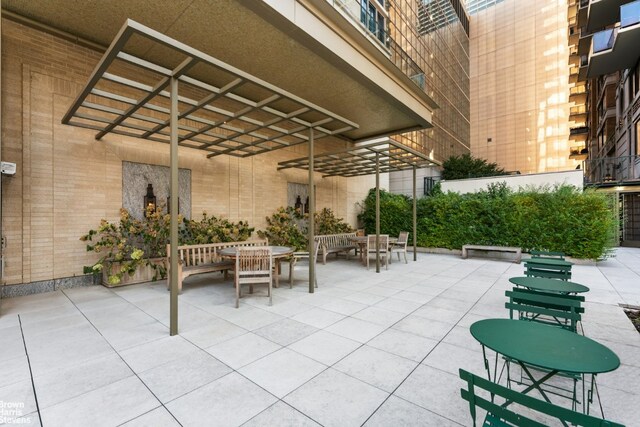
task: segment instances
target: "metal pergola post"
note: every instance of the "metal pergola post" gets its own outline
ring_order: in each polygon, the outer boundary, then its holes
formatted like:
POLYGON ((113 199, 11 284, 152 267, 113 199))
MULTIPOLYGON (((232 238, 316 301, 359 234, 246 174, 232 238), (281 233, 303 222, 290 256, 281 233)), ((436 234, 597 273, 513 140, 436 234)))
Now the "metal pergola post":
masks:
MULTIPOLYGON (((380 183, 379 170, 380 167, 379 162, 379 154, 380 153, 376 152, 376 272, 380 274, 380 255, 379 251, 380 225, 380 191, 379 187, 380 183)), ((387 260, 388 263, 388 257, 387 260)))
POLYGON ((417 262, 417 209, 416 188, 416 181, 417 169, 415 165, 413 167, 413 227, 413 260, 417 262))
POLYGON ((308 142, 309 148, 309 174, 308 178, 309 182, 309 191, 308 189, 309 199, 308 236, 309 266, 309 293, 314 293, 315 275, 315 247, 314 243, 315 233, 315 198, 314 175, 314 132, 313 128, 309 128, 309 138, 308 142))
POLYGON ((177 78, 172 77, 170 83, 170 255, 170 336, 178 335, 178 229, 178 82, 177 78))

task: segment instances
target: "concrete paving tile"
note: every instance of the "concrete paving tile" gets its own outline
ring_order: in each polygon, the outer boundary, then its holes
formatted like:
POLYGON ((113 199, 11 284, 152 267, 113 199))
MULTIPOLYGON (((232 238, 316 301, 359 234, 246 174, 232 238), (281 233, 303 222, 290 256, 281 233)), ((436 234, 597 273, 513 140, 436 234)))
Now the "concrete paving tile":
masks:
POLYGON ((366 345, 361 347, 334 365, 333 368, 374 386, 390 393, 402 382, 417 365, 418 363, 366 345))
POLYGON ((422 306, 422 304, 417 302, 399 299, 392 297, 390 297, 374 305, 377 307, 405 314, 408 314, 414 311, 418 308, 422 306))
POLYGON ((168 336, 121 351, 120 355, 135 372, 139 373, 166 363, 172 360, 180 359, 193 352, 197 347, 178 335, 174 336, 168 336))
POLYGON ((387 310, 374 306, 362 310, 356 313, 352 317, 354 318, 371 322, 387 328, 400 320, 406 316, 401 313, 396 312, 389 310, 387 310))
POLYGON ((308 417, 282 401, 279 401, 268 408, 241 426, 244 427, 260 427, 267 426, 290 427, 319 427, 321 426, 308 417))
POLYGON ((120 425, 161 405, 158 401, 136 376, 132 376, 47 408, 41 409, 43 425, 50 426, 107 426, 120 425))
POLYGON ((412 315, 410 315, 394 325, 393 328, 402 331, 411 333, 435 340, 440 340, 453 328, 453 324, 441 322, 434 320, 412 315))
POLYGON ((180 427, 180 425, 170 413, 163 407, 159 407, 137 417, 124 424, 120 425, 123 427, 180 427))
POLYGON ((346 318, 324 329, 327 331, 362 343, 364 343, 368 341, 386 329, 379 325, 369 322, 353 318, 346 318))
POLYGON ((300 322, 322 329, 327 327, 345 318, 345 315, 321 308, 314 308, 314 309, 306 311, 297 315, 292 317, 293 320, 300 322))
POLYGON ((418 362, 422 361, 426 356, 439 342, 428 338, 394 329, 388 329, 367 343, 368 346, 374 347, 405 358, 418 362))
POLYGON ((230 368, 207 353, 201 350, 196 350, 182 358, 171 361, 139 374, 140 378, 153 393, 161 402, 166 403, 215 380, 231 372, 230 368))
MULTIPOLYGON (((434 349, 426 358, 422 363, 452 374, 453 375, 458 375, 460 367, 479 376, 486 376, 486 371, 484 365, 484 361, 480 347, 476 351, 460 347, 445 343, 440 343, 434 349)), ((486 354, 490 362, 493 362, 495 355, 490 352, 486 354)), ((500 357, 498 369, 500 369, 502 361, 500 357)))
POLYGON ((324 426, 331 427, 349 427, 362 425, 366 420, 384 400, 388 394, 376 388, 356 379, 330 368, 285 397, 284 401, 324 426))
POLYGON ((46 408, 108 385, 132 376, 133 372, 121 358, 113 352, 106 356, 89 360, 63 368, 55 369, 42 375, 35 374, 34 380, 40 408, 46 408))
POLYGON ((366 427, 383 427, 392 426, 415 427, 456 427, 460 425, 423 408, 392 395, 367 421, 364 425, 366 427))
POLYGON ((341 359, 362 345, 360 343, 347 338, 324 331, 319 331, 289 346, 288 348, 322 363, 326 365, 331 365, 341 359))
POLYGON ((286 346, 316 332, 318 329, 310 325, 290 319, 284 319, 277 322, 256 330, 253 332, 256 334, 283 346, 286 346))
POLYGON ((468 403, 460 397, 460 389, 466 385, 458 376, 421 364, 402 384, 394 394, 403 399, 439 415, 463 425, 471 425, 471 419, 468 403))
POLYGON ((280 398, 282 398, 324 370, 326 366, 289 349, 283 348, 250 364, 243 367, 238 372, 271 393, 280 398))
MULTIPOLYGON (((25 415, 36 412, 37 408, 31 379, 25 380, 6 385, 4 383, 0 384, 0 402, 4 402, 5 405, 10 405, 13 407, 7 409, 15 409, 20 412, 15 414, 15 419, 18 420, 25 415)), ((13 417, 13 415, 8 414, 6 418, 13 417)))
POLYGON ((276 398, 237 373, 232 373, 193 391, 167 404, 167 409, 175 416, 179 423, 185 426, 196 426, 209 425, 219 427, 238 426, 249 420, 276 402, 276 398))
POLYGON ((323 309, 339 313, 348 316, 358 312, 368 307, 368 304, 363 303, 340 298, 336 298, 326 304, 322 305, 323 309))
POLYGON ((183 338, 202 348, 205 348, 234 338, 245 334, 247 330, 221 319, 213 321, 210 323, 199 328, 186 331, 181 334, 183 338))
POLYGON ((227 365, 234 369, 238 369, 281 348, 281 346, 272 342, 253 333, 247 333, 240 336, 210 347, 206 348, 206 351, 227 365))

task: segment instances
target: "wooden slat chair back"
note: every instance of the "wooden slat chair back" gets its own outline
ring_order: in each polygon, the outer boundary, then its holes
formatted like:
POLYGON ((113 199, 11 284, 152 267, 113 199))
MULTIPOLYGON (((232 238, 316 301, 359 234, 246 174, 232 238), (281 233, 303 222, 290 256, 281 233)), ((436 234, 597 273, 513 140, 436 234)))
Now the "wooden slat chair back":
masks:
MULTIPOLYGON (((267 239, 236 242, 224 242, 194 245, 184 245, 178 246, 178 288, 181 293, 183 280, 191 275, 219 271, 223 272, 226 280, 229 270, 233 269, 234 265, 234 261, 220 257, 219 251, 231 247, 246 247, 265 246, 269 244, 267 239)), ((170 260, 171 248, 169 244, 167 246, 167 264, 168 268, 167 277, 167 289, 170 289, 170 260)))
POLYGON ((409 234, 408 232, 400 232, 397 242, 391 244, 390 249, 390 256, 389 261, 391 261, 393 253, 397 253, 398 261, 400 261, 400 254, 402 253, 404 257, 405 263, 406 264, 408 263, 407 258, 407 249, 409 234))
MULTIPOLYGON (((388 270, 389 240, 389 235, 379 235, 379 248, 380 258, 384 260, 384 264, 386 269, 388 270)), ((367 239, 367 248, 366 259, 367 269, 369 269, 369 265, 370 257, 373 256, 375 257, 377 252, 376 247, 376 235, 369 235, 367 239)))
POLYGON ((257 284, 266 284, 268 288, 269 305, 272 305, 272 272, 273 266, 272 251, 270 247, 239 247, 236 258, 235 267, 236 306, 238 309, 242 285, 248 284, 250 293, 253 293, 253 286, 257 284))
POLYGON ((517 408, 524 407, 536 413, 555 419, 564 425, 572 425, 586 427, 624 427, 624 425, 568 409, 521 393, 460 369, 459 374, 461 379, 467 383, 467 388, 461 388, 461 397, 469 403, 469 407, 474 427, 476 426, 477 413, 476 407, 486 410, 487 414, 481 425, 487 427, 545 427, 549 425, 530 418, 529 414, 525 415, 517 412, 517 408), (476 388, 491 396, 490 400, 476 393, 476 388), (509 407, 504 402, 509 402, 509 407), (497 403, 498 399, 502 403, 497 403))
POLYGON ((584 312, 582 305, 585 299, 583 296, 566 295, 533 291, 524 289, 514 288, 513 290, 504 292, 509 299, 505 304, 505 308, 509 309, 510 318, 514 319, 514 311, 518 311, 518 319, 523 320, 534 321, 564 328, 577 333, 577 325, 581 320, 581 316, 584 312))

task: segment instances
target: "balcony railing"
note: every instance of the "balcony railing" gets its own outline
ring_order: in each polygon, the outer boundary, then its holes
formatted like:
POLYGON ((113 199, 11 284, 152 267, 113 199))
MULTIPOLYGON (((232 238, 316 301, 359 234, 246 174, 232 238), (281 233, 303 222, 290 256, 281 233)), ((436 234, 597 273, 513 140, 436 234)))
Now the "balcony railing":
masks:
POLYGON ((570 95, 578 95, 585 94, 586 92, 586 86, 584 85, 578 85, 580 86, 575 86, 570 88, 570 95))
POLYGON ((596 53, 611 49, 615 41, 616 35, 617 37, 618 28, 614 28, 601 31, 594 34, 592 38, 592 49, 593 53, 596 53))
POLYGON ((570 108, 570 115, 585 114, 586 112, 586 107, 583 105, 579 105, 581 106, 575 106, 570 108))
POLYGON ((585 177, 587 184, 597 185, 610 184, 612 185, 640 181, 640 156, 607 157, 597 158, 584 161, 585 177))
POLYGON ((629 3, 625 4, 620 7, 620 13, 621 19, 620 24, 621 28, 623 28, 640 23, 640 1, 636 1, 629 3))
POLYGON ((581 127, 576 127, 570 128, 570 135, 575 135, 588 133, 589 131, 589 127, 587 126, 579 126, 581 127))

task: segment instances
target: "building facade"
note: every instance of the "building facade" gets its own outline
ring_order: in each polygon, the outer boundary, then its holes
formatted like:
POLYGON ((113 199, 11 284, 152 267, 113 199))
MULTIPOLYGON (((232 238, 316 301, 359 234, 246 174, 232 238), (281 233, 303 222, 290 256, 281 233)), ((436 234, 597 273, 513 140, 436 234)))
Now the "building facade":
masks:
MULTIPOLYGON (((390 0, 389 5, 389 41, 394 62, 421 87, 439 105, 433 114, 433 128, 394 136, 399 142, 428 152, 430 157, 440 163, 452 156, 458 156, 469 152, 470 122, 469 77, 469 19, 462 3, 458 0, 430 0, 398 1, 390 0)), ((412 195, 413 173, 409 171, 390 173, 390 191, 412 195)), ((428 168, 417 171, 417 196, 423 196, 440 174, 437 168, 428 168)))
POLYGON ((602 191, 610 191, 617 194, 620 220, 620 240, 623 245, 640 246, 640 159, 639 155, 640 116, 640 50, 640 1, 605 1, 569 0, 568 7, 570 61, 571 107, 570 122, 571 157, 584 161, 585 180, 587 184, 602 191))
POLYGON ((471 54, 470 78, 471 84, 471 155, 493 161, 506 170, 533 173, 574 169, 579 165, 579 161, 569 158, 569 134, 568 117, 570 112, 567 61, 568 55, 566 21, 567 12, 564 0, 521 1, 517 0, 491 1, 467 1, 471 14, 470 50, 471 54))
MULTIPOLYGON (((169 165, 169 147, 153 141, 111 134, 96 142, 96 131, 61 124, 62 118, 80 92, 107 47, 127 19, 132 19, 318 106, 359 124, 342 137, 325 137, 315 142, 315 153, 344 149, 363 141, 430 127, 436 103, 397 63, 384 35, 367 25, 347 19, 337 1, 315 0, 218 1, 193 4, 181 2, 147 1, 142 9, 133 2, 87 4, 64 0, 53 2, 41 0, 30 2, 3 1, 1 26, 2 42, 2 136, 0 147, 2 161, 16 164, 16 174, 2 177, 2 295, 9 296, 88 283, 82 267, 94 263, 98 255, 87 252, 79 237, 99 225, 101 219, 116 221, 129 195, 143 191, 148 181, 162 174, 156 169, 169 165), (131 181, 126 169, 138 165, 140 170, 156 170, 131 181), (212 27, 211 22, 230 23, 212 27)), ((257 229, 265 228, 265 219, 291 199, 290 189, 307 183, 308 171, 291 169, 278 171, 278 162, 307 155, 307 143, 245 158, 222 155, 209 158, 205 152, 181 147, 179 165, 188 181, 191 218, 198 218, 203 212, 235 221, 244 220, 257 229)), ((355 226, 359 203, 376 183, 373 176, 348 178, 314 176, 317 210, 326 206, 355 226)), ((168 57, 133 40, 130 53, 161 63, 168 57)), ((375 24, 387 28, 391 21, 390 4, 376 0, 384 18, 375 17, 375 24)), ((260 91, 247 85, 244 96, 259 99, 260 91)), ((187 198, 181 187, 181 213, 187 198)))

